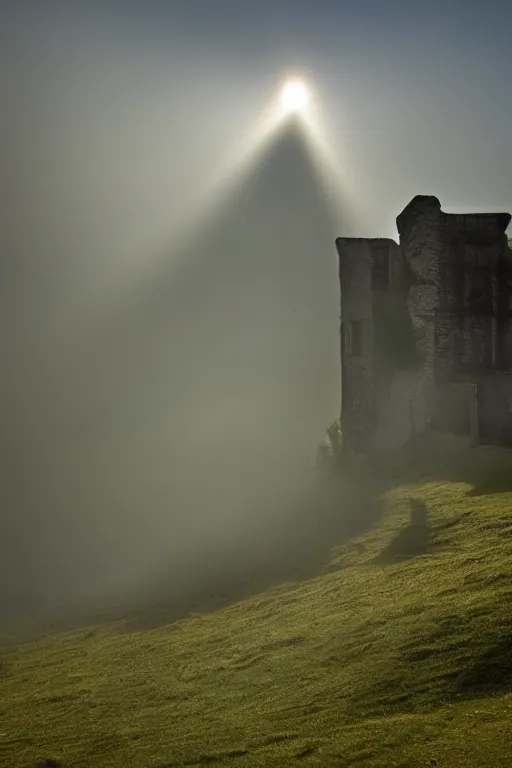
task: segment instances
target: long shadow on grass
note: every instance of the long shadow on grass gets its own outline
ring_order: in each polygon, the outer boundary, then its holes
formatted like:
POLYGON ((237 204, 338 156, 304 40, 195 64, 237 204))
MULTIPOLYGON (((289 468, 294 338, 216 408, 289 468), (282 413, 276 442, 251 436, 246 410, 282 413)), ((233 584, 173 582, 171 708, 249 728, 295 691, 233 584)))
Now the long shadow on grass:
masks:
POLYGON ((383 507, 378 487, 370 487, 342 474, 326 473, 317 477, 299 507, 295 506, 287 512, 279 511, 279 525, 269 528, 265 535, 239 542, 235 551, 221 562, 191 563, 191 575, 181 574, 181 587, 176 589, 175 576, 171 573, 152 586, 135 610, 131 611, 129 625, 148 627, 170 622, 194 613, 206 613, 283 583, 303 581, 321 573, 328 565, 332 548, 362 534, 374 526, 380 517, 383 507))
POLYGON ((428 550, 429 536, 429 532, 427 512, 427 506, 422 502, 415 499, 410 499, 410 521, 409 525, 401 530, 396 537, 380 554, 373 562, 382 565, 399 562, 406 560, 425 554, 428 550))

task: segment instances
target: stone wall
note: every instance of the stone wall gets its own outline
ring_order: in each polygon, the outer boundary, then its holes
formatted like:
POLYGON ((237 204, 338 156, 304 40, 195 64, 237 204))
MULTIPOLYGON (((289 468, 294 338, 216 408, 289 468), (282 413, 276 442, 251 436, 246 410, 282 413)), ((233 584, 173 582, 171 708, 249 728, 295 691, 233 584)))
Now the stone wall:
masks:
POLYGON ((405 300, 405 287, 402 254, 397 243, 388 239, 340 239, 336 243, 339 254, 342 316, 342 424, 345 443, 355 450, 366 450, 388 446, 407 439, 414 427, 412 412, 416 411, 415 423, 420 424, 423 418, 423 408, 418 408, 416 375, 411 372, 411 353, 415 351, 414 336, 405 300), (360 355, 354 356, 350 353, 350 326, 354 320, 362 322, 362 349, 360 355))
POLYGON ((449 324, 444 322, 438 311, 442 293, 441 264, 446 256, 446 244, 440 232, 441 205, 436 197, 416 197, 397 218, 397 226, 400 238, 400 245, 404 260, 411 272, 412 277, 406 300, 416 336, 418 353, 422 361, 419 367, 416 382, 417 389, 416 396, 429 402, 434 388, 435 350, 441 351, 447 346, 450 331, 449 324))
POLYGON ((344 442, 357 450, 365 450, 373 427, 373 328, 372 301, 372 254, 367 244, 357 239, 340 238, 336 242, 339 258, 339 271, 341 290, 341 346, 342 368, 342 417, 344 442), (361 323, 361 355, 355 356, 350 355, 350 324, 353 320, 361 323))
POLYGON ((506 246, 504 231, 508 221, 500 215, 465 216, 442 214, 441 231, 448 245, 445 258, 442 264, 443 302, 439 308, 450 317, 452 333, 452 347, 450 357, 446 360, 448 377, 459 372, 479 373, 496 369, 498 364, 498 318, 500 283, 500 266, 506 246))
POLYGON ((512 370, 512 252, 510 249, 508 241, 504 241, 501 258, 499 262, 497 280, 498 288, 497 307, 498 327, 497 350, 497 358, 498 368, 503 371, 507 371, 512 370))
POLYGON ((454 382, 441 386, 437 389, 432 427, 437 431, 467 436, 471 434, 471 409, 475 400, 477 420, 476 435, 478 442, 512 447, 512 372, 488 374, 472 377, 474 381, 470 383, 462 381, 454 382))
POLYGON ((438 198, 417 195, 397 218, 400 246, 391 240, 337 239, 342 297, 342 423, 346 441, 350 446, 365 450, 403 442, 411 433, 425 431, 433 421, 443 429, 451 420, 454 431, 464 432, 468 423, 468 404, 466 394, 474 391, 479 379, 480 431, 496 434, 498 420, 509 418, 508 403, 512 397, 512 380, 506 377, 497 382, 492 374, 499 370, 512 369, 512 253, 508 250, 505 231, 510 221, 509 214, 448 214, 443 212, 438 198), (347 353, 349 323, 352 319, 361 319, 364 336, 364 349, 357 359, 347 353), (387 246, 389 265, 387 277, 383 246, 387 246), (413 346, 415 354, 402 355, 413 346), (409 325, 412 342, 406 340, 409 325))
POLYGON ((490 375, 482 378, 477 385, 478 395, 479 436, 480 440, 512 448, 512 372, 490 375))

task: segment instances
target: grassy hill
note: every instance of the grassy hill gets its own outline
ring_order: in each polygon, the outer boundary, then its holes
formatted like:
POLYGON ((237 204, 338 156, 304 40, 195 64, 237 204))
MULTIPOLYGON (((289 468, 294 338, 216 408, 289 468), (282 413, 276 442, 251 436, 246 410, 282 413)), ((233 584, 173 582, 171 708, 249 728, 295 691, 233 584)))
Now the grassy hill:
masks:
MULTIPOLYGON (((450 768, 512 767, 512 452, 491 448, 468 449, 456 441, 430 439, 394 456, 392 461, 360 467, 335 480, 325 478, 326 487, 347 486, 329 520, 320 510, 316 522, 317 538, 331 536, 331 552, 324 548, 323 567, 287 582, 253 588, 255 594, 204 606, 204 614, 139 628, 119 622, 52 634, 33 642, 4 648, 0 660, 0 765, 10 768, 31 768, 52 757, 66 768, 168 768, 182 766, 252 767, 319 766, 343 768, 414 768, 428 765, 450 768), (352 526, 336 528, 337 521, 351 515, 352 526)), ((305 540, 314 541, 310 528, 305 540)))

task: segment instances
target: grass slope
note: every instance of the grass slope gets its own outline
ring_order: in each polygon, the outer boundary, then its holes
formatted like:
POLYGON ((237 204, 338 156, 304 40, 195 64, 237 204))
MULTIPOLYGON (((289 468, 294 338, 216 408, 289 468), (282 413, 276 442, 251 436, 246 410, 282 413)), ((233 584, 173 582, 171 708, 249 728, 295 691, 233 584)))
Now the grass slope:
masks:
POLYGON ((343 768, 414 768, 424 766, 511 768, 512 764, 512 453, 495 449, 467 449, 442 443, 409 448, 399 468, 360 468, 358 482, 386 503, 382 514, 370 529, 332 549, 329 568, 309 580, 275 586, 223 608, 152 629, 134 630, 115 624, 61 633, 4 650, 0 661, 0 765, 10 768, 32 768, 51 756, 67 768, 168 768, 182 766, 252 767, 319 766, 343 768))

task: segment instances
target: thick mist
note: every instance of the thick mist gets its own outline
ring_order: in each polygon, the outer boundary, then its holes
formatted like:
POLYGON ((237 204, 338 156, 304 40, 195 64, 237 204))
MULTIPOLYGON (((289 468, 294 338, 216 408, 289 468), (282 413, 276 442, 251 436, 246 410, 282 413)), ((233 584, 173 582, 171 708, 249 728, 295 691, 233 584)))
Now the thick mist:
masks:
POLYGON ((308 468, 326 427, 339 410, 339 295, 334 240, 336 236, 396 236, 394 217, 416 194, 436 194, 450 210, 507 210, 511 173, 504 172, 508 102, 503 99, 511 50, 501 7, 497 27, 486 7, 476 16, 404 5, 316 3, 159 2, 46 3, 22 0, 0 3, 0 96, 2 100, 2 226, 0 230, 0 418, 0 610, 4 617, 35 614, 87 598, 141 595, 161 574, 177 593, 214 566, 229 572, 229 563, 291 533, 308 492, 308 468), (313 146, 305 140, 299 122, 285 121, 258 151, 230 164, 279 90, 281 79, 296 67, 310 77, 331 157, 339 158, 339 187, 354 216, 341 204, 331 212, 313 146), (219 169, 231 167, 231 176, 208 207, 198 204, 219 169))
POLYGON ((23 361, 5 392, 4 407, 8 420, 4 452, 10 467, 4 510, 6 524, 3 589, 8 611, 41 614, 84 600, 128 599, 159 575, 165 575, 174 596, 215 569, 228 569, 240 550, 258 559, 258 549, 287 534, 306 491, 316 447, 339 407, 339 301, 333 223, 315 163, 298 122, 292 120, 281 127, 239 185, 235 183, 224 203, 159 260, 159 267, 110 312, 101 312, 50 354, 38 343, 18 358, 23 361))

